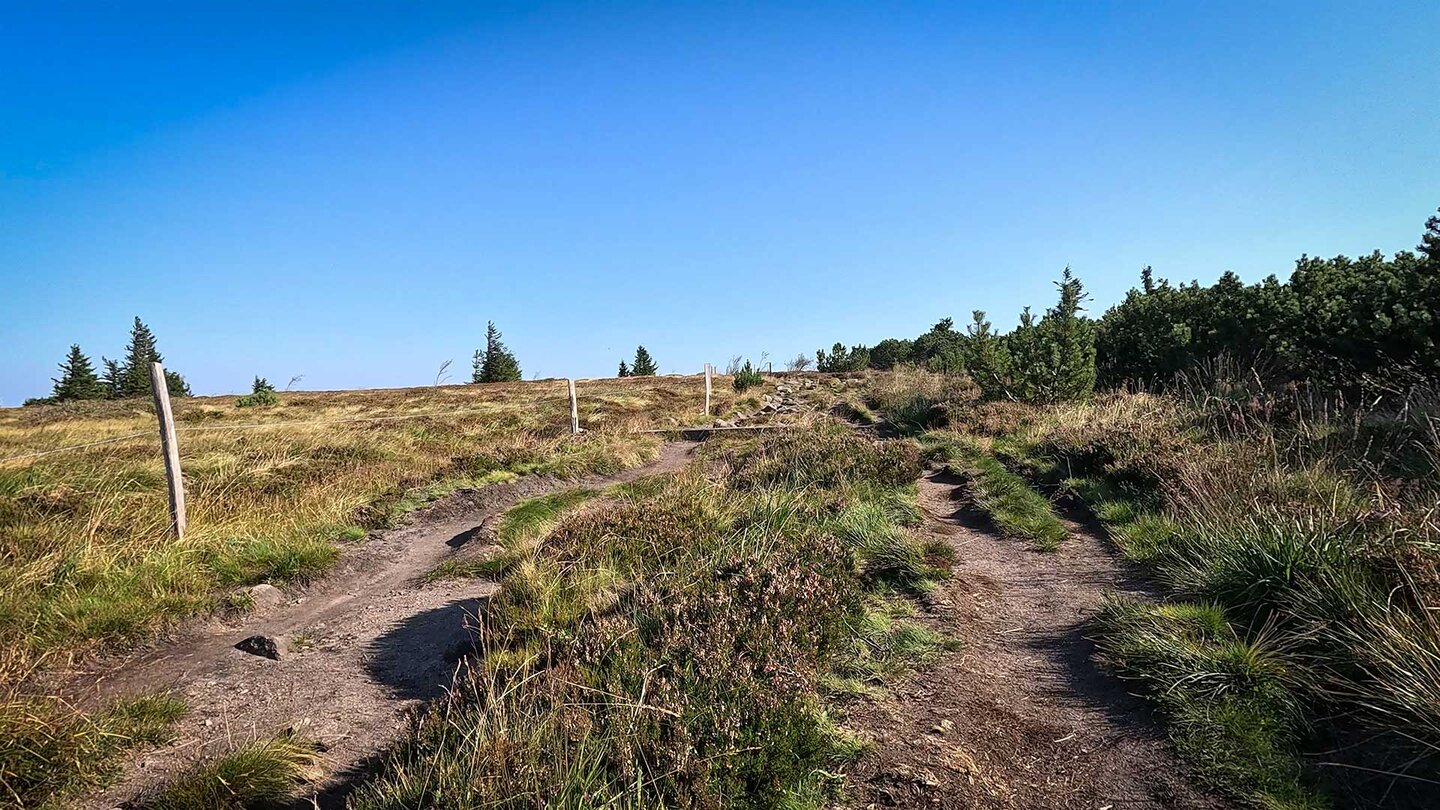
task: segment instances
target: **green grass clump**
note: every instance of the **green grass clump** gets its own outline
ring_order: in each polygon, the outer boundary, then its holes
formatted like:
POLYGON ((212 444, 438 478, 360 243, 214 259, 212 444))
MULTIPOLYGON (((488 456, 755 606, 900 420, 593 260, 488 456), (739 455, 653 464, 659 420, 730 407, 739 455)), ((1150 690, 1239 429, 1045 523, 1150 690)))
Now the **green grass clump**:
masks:
POLYGON ((171 725, 186 713, 186 705, 176 696, 163 693, 122 700, 103 712, 85 715, 53 700, 0 702, 0 806, 45 808, 62 806, 65 799, 84 789, 105 785, 118 776, 117 756, 126 750, 165 743, 172 737, 171 725))
POLYGON ((897 598, 874 595, 867 598, 862 609, 851 625, 851 649, 841 656, 835 668, 835 677, 827 683, 835 691, 864 693, 894 676, 922 668, 936 661, 942 653, 956 647, 952 640, 914 620, 909 603, 897 598))
POLYGON ((945 552, 949 550, 949 545, 927 545, 899 522, 909 516, 907 511, 883 500, 860 499, 849 502, 830 523, 831 531, 852 548, 860 573, 867 579, 911 590, 925 591, 927 582, 944 576, 944 568, 950 561, 945 552))
POLYGON ((497 533, 499 541, 505 547, 528 541, 542 535, 552 528, 564 512, 601 494, 596 490, 585 488, 576 488, 526 500, 508 510, 500 520, 497 533))
POLYGON ((1304 770, 1298 751, 1303 725, 1302 709, 1290 686, 1292 663, 1274 634, 1261 633, 1247 640, 1240 637, 1227 621, 1223 609, 1212 603, 1150 604, 1109 598, 1094 621, 1102 662, 1123 676, 1143 681, 1172 720, 1172 734, 1179 748, 1212 784, 1255 807, 1311 808, 1325 806, 1304 783, 1304 770))
POLYGON ((246 810, 287 805, 300 785, 317 777, 319 759, 313 744, 303 738, 287 735, 273 739, 247 744, 215 759, 201 764, 140 801, 137 810, 246 810))

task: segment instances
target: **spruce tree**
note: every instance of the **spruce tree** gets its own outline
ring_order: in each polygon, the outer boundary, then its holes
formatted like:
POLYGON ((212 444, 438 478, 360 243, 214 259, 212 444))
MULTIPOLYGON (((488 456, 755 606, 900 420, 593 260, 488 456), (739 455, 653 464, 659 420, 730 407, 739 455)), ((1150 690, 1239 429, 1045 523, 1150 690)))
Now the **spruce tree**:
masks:
POLYGON ((142 396, 150 392, 150 363, 164 361, 158 350, 155 337, 147 325, 136 315, 133 322, 130 341, 126 348, 125 357, 121 364, 118 397, 142 396))
POLYGON ((85 356, 78 345, 71 346, 66 359, 59 367, 61 376, 52 380, 54 384, 52 398, 58 401, 100 399, 106 398, 107 393, 104 385, 96 373, 89 358, 85 356))
POLYGON ((643 345, 637 347, 634 359, 630 371, 630 376, 654 376, 657 372, 657 367, 650 355, 643 345))
MULTIPOLYGON (((134 319, 130 341, 126 348, 125 358, 118 368, 118 374, 112 384, 116 397, 134 397, 147 395, 150 391, 150 364, 158 362, 163 364, 163 358, 158 350, 155 336, 137 315, 134 319)), ((178 373, 167 370, 165 376, 171 396, 189 396, 189 387, 178 373)))
POLYGON ((507 349, 501 340, 502 335, 493 322, 487 322, 486 347, 480 369, 479 382, 513 382, 522 380, 522 373, 514 354, 507 349))
POLYGON ((123 372, 118 361, 102 357, 102 365, 104 369, 104 374, 101 380, 106 398, 114 399, 120 396, 120 388, 123 372))
POLYGON ((617 376, 622 378, 631 376, 631 372, 629 367, 623 359, 619 364, 617 376))
POLYGON ((184 378, 177 372, 168 369, 164 371, 164 376, 168 393, 171 397, 188 397, 192 395, 191 390, 184 378))
POLYGON ((480 383, 485 381, 483 375, 485 352, 476 348, 472 358, 472 376, 471 383, 480 383))

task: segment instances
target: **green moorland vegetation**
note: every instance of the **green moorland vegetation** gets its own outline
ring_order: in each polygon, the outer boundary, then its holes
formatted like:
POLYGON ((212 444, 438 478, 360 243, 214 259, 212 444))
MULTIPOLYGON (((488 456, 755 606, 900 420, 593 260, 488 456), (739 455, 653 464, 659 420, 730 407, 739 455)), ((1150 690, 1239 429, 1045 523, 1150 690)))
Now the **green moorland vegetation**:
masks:
POLYGON ((805 431, 759 439, 711 440, 701 460, 680 474, 648 479, 594 496, 582 510, 550 499, 521 504, 503 524, 513 528, 498 573, 502 587, 482 618, 481 654, 457 680, 448 696, 425 710, 351 801, 356 810, 469 807, 515 808, 666 807, 824 807, 833 789, 831 771, 865 745, 835 725, 824 695, 841 700, 938 653, 945 640, 906 618, 903 595, 926 590, 948 561, 948 547, 927 546, 905 527, 919 519, 913 486, 921 465, 913 442, 875 442, 830 421, 805 431))
MULTIPOLYGON (((190 524, 183 544, 169 536, 164 474, 149 399, 83 401, 0 410, 0 457, 9 458, 117 437, 120 441, 0 464, 0 806, 36 807, 114 775, 109 759, 124 746, 152 744, 158 733, 126 706, 82 714, 45 686, 41 674, 90 649, 144 637, 187 616, 222 605, 227 590, 252 583, 304 581, 326 570, 344 544, 448 492, 526 474, 574 475, 621 470, 653 458, 658 439, 630 431, 699 418, 704 389, 693 377, 590 382, 581 388, 581 421, 588 432, 571 437, 564 383, 527 383, 321 393, 293 392, 239 409, 237 397, 184 398, 175 402, 190 524)), ((722 414, 733 403, 728 389, 717 387, 714 397, 722 414)), ((182 712, 167 703, 148 718, 182 712)))
POLYGON ((1114 599, 1092 625, 1102 664, 1145 687, 1168 717, 1178 749, 1218 788, 1251 807, 1435 807, 1440 776, 1440 466, 1440 218, 1430 218, 1418 253, 1323 260, 1302 257, 1290 279, 1245 286, 1229 275, 1210 288, 1155 282, 1147 270, 1142 287, 1096 321, 1083 316, 1080 282, 1066 273, 1057 306, 1006 335, 995 334, 980 312, 966 335, 944 323, 919 339, 823 352, 820 365, 898 367, 901 372, 876 378, 868 405, 922 438, 936 458, 961 464, 976 481, 976 500, 1000 525, 1045 521, 1046 504, 1017 494, 1001 473, 1020 473, 1057 499, 1074 498, 1101 519, 1122 553, 1144 569, 1166 598, 1157 605, 1114 599), (1127 391, 1095 394, 1096 384, 1127 391))

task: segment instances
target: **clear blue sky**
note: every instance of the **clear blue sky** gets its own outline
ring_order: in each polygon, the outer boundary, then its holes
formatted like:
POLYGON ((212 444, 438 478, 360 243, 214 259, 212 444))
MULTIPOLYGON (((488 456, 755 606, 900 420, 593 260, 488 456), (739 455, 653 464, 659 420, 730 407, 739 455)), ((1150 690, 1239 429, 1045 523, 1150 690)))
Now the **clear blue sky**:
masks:
POLYGON ((321 389, 428 384, 446 358, 461 381, 489 318, 501 327, 528 376, 607 375, 642 342, 668 373, 767 350, 777 361, 827 344, 916 335, 939 318, 983 308, 1007 328, 1022 305, 1051 303, 1051 281, 1069 263, 1089 285, 1097 312, 1120 298, 1147 262, 1168 278, 1210 280, 1230 268, 1248 280, 1288 272, 1296 256, 1411 249, 1440 199, 1440 3, 1263 3, 585 4, 222 2, 46 2, 0 6, 0 403, 43 394, 72 341, 96 358, 120 354, 134 314, 150 323, 168 360, 201 394, 246 390, 253 374, 321 389))

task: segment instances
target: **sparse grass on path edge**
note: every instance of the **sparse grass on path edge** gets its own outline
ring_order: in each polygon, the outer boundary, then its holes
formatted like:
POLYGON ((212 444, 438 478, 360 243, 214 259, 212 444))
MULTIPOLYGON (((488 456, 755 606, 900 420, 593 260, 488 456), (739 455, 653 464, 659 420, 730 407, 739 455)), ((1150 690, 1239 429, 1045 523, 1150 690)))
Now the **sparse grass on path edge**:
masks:
POLYGON ((1003 535, 1031 541, 1035 549, 1048 552, 1057 551, 1068 532, 1055 513, 1049 500, 1035 489, 1022 477, 1012 472, 971 438, 959 434, 946 432, 930 432, 922 438, 927 455, 932 461, 944 464, 946 469, 968 480, 976 506, 984 512, 1003 535))
POLYGON ((84 715, 53 699, 31 699, 0 704, 0 808, 54 808, 81 790, 105 785, 120 774, 115 759, 125 751, 162 744, 172 737, 171 725, 187 712, 186 704, 176 695, 161 693, 120 700, 104 711, 84 715))

